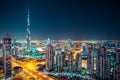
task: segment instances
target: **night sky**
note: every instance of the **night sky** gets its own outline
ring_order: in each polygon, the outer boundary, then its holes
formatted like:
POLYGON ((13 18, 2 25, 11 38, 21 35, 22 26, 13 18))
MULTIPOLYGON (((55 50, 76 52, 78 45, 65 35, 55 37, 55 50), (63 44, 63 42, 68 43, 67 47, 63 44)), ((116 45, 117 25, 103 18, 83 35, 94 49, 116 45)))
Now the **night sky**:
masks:
POLYGON ((31 24, 30 28, 31 32, 31 39, 37 39, 41 40, 49 38, 48 37, 52 39, 58 39, 62 40, 65 39, 70 38, 73 40, 82 40, 80 39, 89 40, 96 40, 101 39, 99 40, 106 39, 120 39, 120 2, 118 2, 119 0, 94 0, 0 0, 0 38, 1 40, 5 33, 15 34, 16 38, 21 40, 25 40, 26 36, 27 20, 27 9, 31 10, 30 11, 30 20, 31 24))

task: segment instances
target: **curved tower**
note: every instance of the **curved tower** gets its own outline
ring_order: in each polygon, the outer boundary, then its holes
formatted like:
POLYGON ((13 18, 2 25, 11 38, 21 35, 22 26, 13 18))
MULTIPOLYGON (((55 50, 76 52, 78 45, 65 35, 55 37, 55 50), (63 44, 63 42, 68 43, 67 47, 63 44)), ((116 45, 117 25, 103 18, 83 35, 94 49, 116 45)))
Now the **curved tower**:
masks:
POLYGON ((29 15, 29 11, 28 9, 27 20, 27 34, 26 38, 27 42, 27 50, 30 50, 30 39, 31 41, 30 32, 30 22, 29 15))

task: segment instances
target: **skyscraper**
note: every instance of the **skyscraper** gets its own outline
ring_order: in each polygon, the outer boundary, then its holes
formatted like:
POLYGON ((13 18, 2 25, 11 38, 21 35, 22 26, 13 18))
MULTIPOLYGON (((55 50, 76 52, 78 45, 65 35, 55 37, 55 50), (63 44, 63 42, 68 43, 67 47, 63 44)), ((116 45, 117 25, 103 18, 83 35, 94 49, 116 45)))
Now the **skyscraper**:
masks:
POLYGON ((70 39, 68 39, 68 48, 71 48, 72 46, 72 40, 70 39))
POLYGON ((101 46, 100 47, 98 52, 97 63, 97 68, 96 66, 97 70, 97 75, 100 79, 104 80, 105 79, 109 79, 110 77, 110 61, 109 63, 110 60, 106 51, 106 49, 103 45, 101 46))
POLYGON ((89 74, 93 74, 94 72, 94 50, 92 46, 88 49, 87 60, 87 68, 89 72, 89 74))
POLYGON ((63 52, 64 51, 61 52, 63 59, 63 65, 65 68, 66 64, 66 58, 65 60, 66 56, 66 52, 65 51, 63 52))
POLYGON ((3 56, 4 70, 4 80, 5 80, 10 77, 12 76, 12 62, 11 64, 12 58, 12 42, 11 41, 12 39, 10 35, 6 34, 3 40, 3 56))
POLYGON ((73 71, 73 61, 74 57, 73 59, 73 53, 72 52, 68 52, 68 70, 69 72, 73 71))
POLYGON ((119 48, 117 43, 116 47, 117 51, 116 49, 116 61, 114 67, 114 72, 113 77, 114 75, 114 80, 119 80, 120 78, 120 46, 119 48))
POLYGON ((48 43, 47 48, 46 61, 46 70, 49 71, 53 70, 54 58, 54 52, 53 47, 50 43, 49 45, 48 43))
POLYGON ((12 42, 13 46, 12 54, 13 56, 17 56, 17 50, 16 52, 17 48, 16 50, 17 47, 16 38, 13 34, 12 42))
POLYGON ((58 53, 56 57, 56 62, 57 60, 56 64, 57 62, 57 71, 60 72, 63 70, 64 61, 63 60, 63 55, 60 53, 58 53))
POLYGON ((79 71, 82 69, 82 57, 80 53, 77 53, 76 58, 76 70, 79 71))
POLYGON ((29 11, 28 9, 27 21, 27 37, 26 35, 27 43, 27 50, 30 50, 30 39, 31 41, 30 32, 30 22, 29 15, 29 11))

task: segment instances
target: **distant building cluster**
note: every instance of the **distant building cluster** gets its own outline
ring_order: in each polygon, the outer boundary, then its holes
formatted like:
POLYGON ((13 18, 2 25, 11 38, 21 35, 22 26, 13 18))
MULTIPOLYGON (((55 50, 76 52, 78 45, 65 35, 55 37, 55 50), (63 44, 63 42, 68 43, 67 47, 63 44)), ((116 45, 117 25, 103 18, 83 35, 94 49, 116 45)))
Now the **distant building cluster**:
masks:
MULTIPOLYGON (((70 52, 70 47, 69 45, 71 44, 69 40, 68 41, 68 46, 67 51, 66 49, 63 53, 61 48, 60 50, 59 48, 59 50, 56 56, 55 55, 55 51, 56 51, 53 47, 53 46, 49 44, 47 47, 46 64, 46 70, 49 72, 55 72, 53 71, 60 72, 65 72, 63 73, 68 72, 76 73, 78 72, 82 73, 83 67, 83 62, 81 61, 85 60, 87 61, 86 66, 87 66, 86 68, 84 67, 86 71, 85 75, 86 74, 87 74, 97 79, 106 80, 110 80, 108 79, 113 78, 115 80, 119 80, 120 78, 120 53, 119 55, 120 51, 120 48, 118 43, 111 44, 107 42, 108 43, 101 44, 103 43, 86 43, 86 45, 82 45, 81 43, 82 50, 81 52, 76 54, 76 58, 74 60, 74 56, 73 56, 75 53, 71 51, 70 52), (56 61, 55 63, 53 62, 56 61), (49 66, 48 64, 49 62, 49 66)), ((73 47, 72 45, 71 48, 73 47)))

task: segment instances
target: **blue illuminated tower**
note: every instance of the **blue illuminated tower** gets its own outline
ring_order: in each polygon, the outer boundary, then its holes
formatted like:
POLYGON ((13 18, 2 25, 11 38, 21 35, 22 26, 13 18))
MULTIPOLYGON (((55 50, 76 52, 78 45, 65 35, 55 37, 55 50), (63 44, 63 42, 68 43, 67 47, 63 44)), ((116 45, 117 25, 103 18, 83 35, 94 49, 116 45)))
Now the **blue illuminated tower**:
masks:
POLYGON ((27 50, 30 50, 30 39, 31 41, 30 32, 30 22, 29 15, 29 11, 28 9, 27 21, 27 37, 26 35, 27 43, 27 50))
POLYGON ((48 38, 47 42, 47 46, 49 44, 51 44, 51 42, 50 38, 48 38))
POLYGON ((72 46, 72 40, 70 39, 68 39, 68 48, 71 48, 72 46))
POLYGON ((17 57, 16 45, 17 47, 16 39, 17 38, 13 35, 12 39, 13 49, 12 55, 15 56, 16 55, 17 57))

